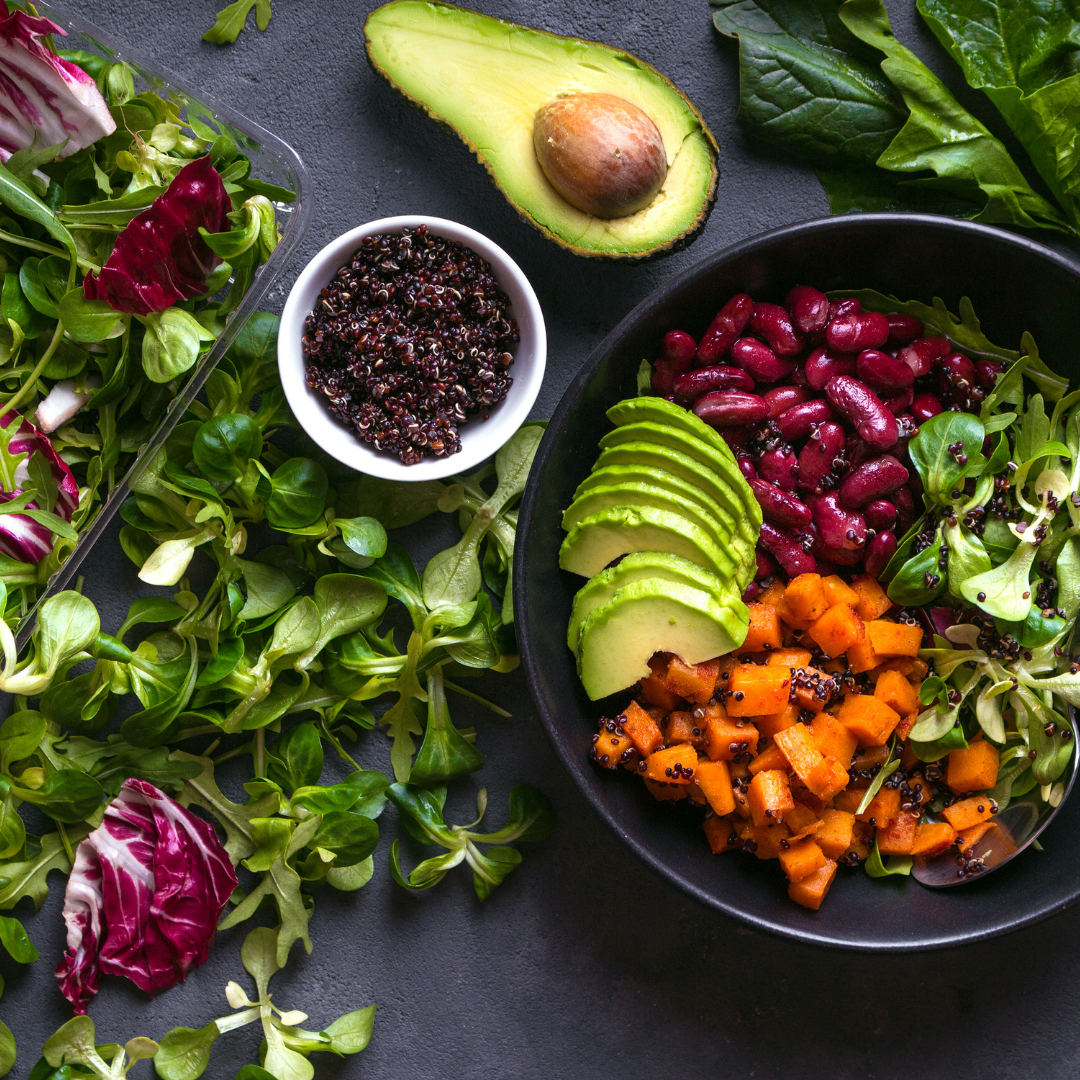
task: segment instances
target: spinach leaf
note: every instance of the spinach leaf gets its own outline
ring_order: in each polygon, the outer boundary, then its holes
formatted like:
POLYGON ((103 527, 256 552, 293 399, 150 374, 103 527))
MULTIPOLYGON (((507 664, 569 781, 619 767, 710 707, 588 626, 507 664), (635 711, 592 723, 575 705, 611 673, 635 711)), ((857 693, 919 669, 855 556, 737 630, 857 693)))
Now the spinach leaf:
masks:
POLYGON ((283 530, 300 529, 312 524, 323 514, 328 488, 328 478, 320 465, 308 458, 291 458, 277 468, 271 476, 272 492, 266 508, 267 519, 271 525, 283 530))
POLYGON ((295 725, 277 737, 267 749, 267 777, 284 790, 291 791, 317 784, 324 768, 324 758, 321 739, 314 723, 304 722, 295 725))
POLYGON ((250 461, 258 457, 262 449, 262 433, 251 418, 244 414, 230 413, 212 417, 199 428, 192 443, 192 452, 195 462, 204 475, 213 480, 232 481, 243 476, 250 461))
POLYGON ((968 413, 943 411, 920 425, 919 433, 909 443, 909 452, 922 480, 926 492, 934 502, 947 505, 959 498, 963 487, 963 479, 980 454, 985 434, 983 426, 978 418, 968 413))
POLYGON ((940 565, 942 541, 942 531, 939 525, 934 542, 903 565, 889 584, 887 591, 889 598, 898 605, 919 607, 928 605, 945 591, 947 583, 947 573, 940 565))

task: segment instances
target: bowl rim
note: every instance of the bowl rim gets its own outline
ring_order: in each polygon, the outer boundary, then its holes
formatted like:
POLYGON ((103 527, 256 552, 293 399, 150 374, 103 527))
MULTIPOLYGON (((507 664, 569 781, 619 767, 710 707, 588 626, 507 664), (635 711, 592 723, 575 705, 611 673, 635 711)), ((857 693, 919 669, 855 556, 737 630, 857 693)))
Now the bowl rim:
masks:
POLYGON ((883 212, 831 216, 805 220, 762 232, 715 251, 663 282, 630 310, 590 353, 555 407, 533 462, 519 510, 514 576, 514 608, 519 650, 529 689, 550 743, 589 806, 650 870, 700 902, 757 930, 802 943, 861 952, 894 953, 953 948, 1005 935, 1054 915, 1080 901, 1080 884, 1066 901, 1042 902, 1034 895, 1032 908, 1017 916, 1002 915, 992 926, 946 935, 918 932, 909 939, 884 941, 852 940, 808 926, 804 929, 785 925, 731 903, 686 877, 681 867, 656 856, 633 838, 600 796, 585 781, 587 764, 559 736, 554 712, 540 692, 539 670, 544 660, 531 639, 525 565, 530 556, 532 526, 539 482, 567 417, 593 375, 615 344, 675 291, 719 264, 740 258, 767 242, 849 227, 853 218, 872 227, 876 224, 928 225, 937 229, 980 235, 1048 259, 1080 280, 1080 263, 1045 245, 1005 230, 965 220, 930 214, 883 212))
POLYGON ((472 470, 497 451, 528 418, 540 390, 546 368, 547 336, 542 309, 533 287, 517 263, 502 247, 480 232, 455 221, 426 214, 402 214, 370 221, 343 232, 323 246, 304 266, 291 287, 282 310, 277 349, 279 376, 288 402, 299 425, 323 451, 361 474, 392 480, 423 481, 442 479, 472 470), (304 323, 313 299, 366 236, 426 225, 436 234, 463 243, 490 264, 497 281, 510 296, 521 337, 515 356, 513 383, 506 398, 492 408, 486 421, 475 415, 461 427, 462 450, 446 458, 426 458, 414 465, 405 465, 389 453, 365 445, 328 412, 319 395, 306 387, 301 341, 304 323))

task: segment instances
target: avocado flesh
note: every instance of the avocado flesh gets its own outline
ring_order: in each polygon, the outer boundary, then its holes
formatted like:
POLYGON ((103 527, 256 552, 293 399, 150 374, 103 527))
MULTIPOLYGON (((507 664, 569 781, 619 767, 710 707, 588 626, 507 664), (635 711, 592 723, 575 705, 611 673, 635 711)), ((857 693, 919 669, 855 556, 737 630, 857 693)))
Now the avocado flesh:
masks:
POLYGON ((664 76, 636 57, 606 45, 553 35, 450 5, 411 0, 396 0, 372 12, 365 25, 368 56, 375 70, 436 119, 450 126, 470 147, 514 207, 548 237, 582 255, 639 258, 673 246, 702 226, 716 194, 716 143, 697 110, 664 76), (669 168, 663 187, 650 205, 628 217, 605 220, 581 212, 561 197, 542 172, 532 144, 535 111, 562 92, 606 92, 633 102, 653 119, 663 138, 669 168))
POLYGON ((716 545, 700 527, 681 515, 645 507, 616 506, 585 518, 564 538, 559 555, 559 567, 590 579, 618 557, 637 551, 659 551, 678 555, 706 568, 725 581, 733 579, 740 567, 731 555, 716 545))
POLYGON ((567 633, 567 643, 572 652, 578 653, 581 626, 592 611, 610 602, 620 589, 636 581, 656 579, 697 589, 708 594, 722 607, 730 607, 739 617, 748 619, 748 613, 735 586, 723 584, 715 575, 694 563, 674 555, 660 552, 638 552, 626 556, 617 566, 607 568, 589 580, 575 596, 567 633))
POLYGON ((651 673, 647 661, 658 651, 672 652, 689 664, 697 664, 736 649, 745 638, 748 623, 735 610, 721 607, 708 592, 655 578, 630 583, 618 590, 609 602, 593 610, 581 625, 579 669, 582 682, 591 700, 597 700, 626 689, 651 673))
POLYGON ((636 465, 611 465, 596 469, 581 481, 573 496, 575 501, 594 488, 617 486, 624 484, 647 484, 660 487, 683 499, 690 501, 719 521, 726 532, 731 533, 736 527, 736 519, 723 508, 697 484, 691 483, 666 470, 636 465))
POLYGON ((736 530, 751 544, 756 544, 759 529, 748 516, 745 506, 724 479, 699 461, 668 446, 649 441, 631 441, 607 446, 599 455, 594 471, 614 465, 629 465, 666 471, 687 482, 698 485, 731 516, 736 530))
POLYGON ((607 410, 606 417, 617 427, 640 422, 649 422, 670 425, 696 437, 707 443, 719 452, 733 464, 737 464, 735 456, 728 444, 718 432, 689 410, 665 399, 649 395, 624 400, 607 410))

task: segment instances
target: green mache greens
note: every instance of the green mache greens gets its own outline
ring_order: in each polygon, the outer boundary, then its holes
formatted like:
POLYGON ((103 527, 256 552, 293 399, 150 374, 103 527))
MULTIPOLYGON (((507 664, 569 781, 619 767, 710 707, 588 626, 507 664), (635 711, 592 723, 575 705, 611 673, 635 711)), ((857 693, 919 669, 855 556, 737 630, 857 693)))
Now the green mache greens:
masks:
POLYGON ((1079 15, 1048 0, 918 0, 918 11, 961 68, 969 84, 985 91, 1027 152, 1054 199, 1036 193, 1002 142, 956 100, 937 76, 892 34, 882 0, 714 0, 713 24, 722 35, 739 38, 740 122, 756 135, 790 151, 816 168, 834 213, 893 210, 941 213, 986 222, 1053 229, 1075 234, 1079 225, 1076 133, 1080 117, 1080 90, 1075 43, 1079 15))

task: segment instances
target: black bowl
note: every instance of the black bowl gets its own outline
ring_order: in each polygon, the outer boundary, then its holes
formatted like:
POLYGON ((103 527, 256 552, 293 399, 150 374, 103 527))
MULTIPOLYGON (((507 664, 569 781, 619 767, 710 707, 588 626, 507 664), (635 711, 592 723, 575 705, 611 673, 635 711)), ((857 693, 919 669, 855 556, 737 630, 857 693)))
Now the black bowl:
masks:
POLYGON ((1072 798, 1043 835, 1044 852, 1029 851, 983 881, 945 891, 928 890, 909 878, 870 879, 863 870, 842 868, 824 907, 815 914, 789 901, 779 866, 737 854, 712 856, 700 828, 700 817, 682 804, 659 804, 622 769, 612 773, 593 767, 587 755, 601 709, 585 696, 564 638, 572 600, 583 579, 558 570, 560 515, 597 456, 597 441, 609 425, 604 413, 613 403, 633 394, 640 360, 656 356, 663 334, 678 327, 700 336, 719 307, 734 293, 744 290, 759 300, 781 302, 792 285, 805 282, 822 289, 869 288, 927 303, 939 295, 955 313, 960 297, 969 296, 990 340, 1017 349, 1023 330, 1030 330, 1050 367, 1072 377, 1080 314, 1080 267, 1040 244, 992 228, 935 216, 864 214, 818 220, 769 232, 714 254, 672 279, 633 310, 592 354, 560 402, 537 454, 520 514, 515 571, 516 622, 526 673, 546 729, 565 765, 593 807, 650 866, 697 899, 758 928, 805 941, 857 949, 912 950, 960 944, 1008 932, 1059 911, 1080 898, 1080 864, 1071 839, 1080 825, 1080 800, 1072 798))

